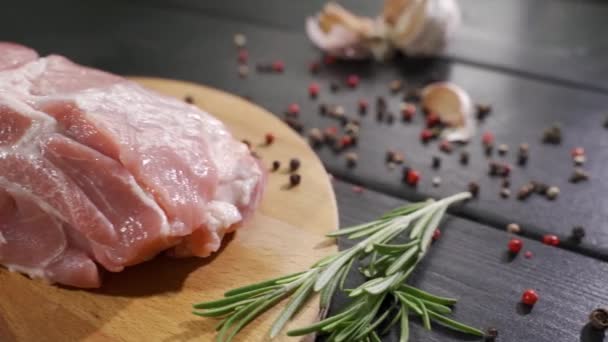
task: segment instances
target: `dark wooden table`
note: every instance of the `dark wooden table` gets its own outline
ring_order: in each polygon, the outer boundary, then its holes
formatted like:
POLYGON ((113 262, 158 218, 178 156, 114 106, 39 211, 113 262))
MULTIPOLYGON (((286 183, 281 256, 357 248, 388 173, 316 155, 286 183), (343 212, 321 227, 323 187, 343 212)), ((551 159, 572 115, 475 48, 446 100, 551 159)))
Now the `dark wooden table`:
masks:
MULTIPOLYGON (((308 41, 303 31, 303 20, 321 7, 323 0, 296 1, 274 0, 243 1, 233 0, 211 1, 179 0, 86 1, 66 0, 50 2, 24 0, 12 4, 0 13, 0 39, 19 42, 45 53, 59 53, 82 63, 121 74, 155 76, 188 80, 214 86, 252 99, 280 116, 292 101, 302 106, 301 120, 306 129, 336 124, 318 115, 318 103, 343 104, 349 116, 362 121, 357 168, 347 168, 344 156, 325 148, 318 151, 329 172, 336 176, 335 186, 343 225, 362 222, 406 201, 443 196, 466 189, 468 182, 475 181, 481 185, 480 198, 452 212, 442 226, 443 234, 412 280, 418 287, 460 298, 454 317, 479 327, 498 327, 501 341, 603 341, 605 336, 587 326, 587 316, 592 309, 608 305, 608 180, 608 130, 601 126, 608 115, 608 5, 601 1, 548 0, 462 0, 464 24, 443 56, 435 59, 414 60, 401 58, 388 64, 363 62, 343 63, 323 68, 318 75, 310 75, 307 65, 321 56, 308 41), (515 167, 511 179, 513 193, 524 183, 534 179, 559 186, 562 192, 555 202, 537 197, 524 201, 499 198, 500 181, 487 176, 488 161, 477 138, 465 148, 472 156, 468 166, 459 165, 457 152, 447 155, 439 152, 436 144, 422 145, 417 137, 422 123, 420 115, 411 123, 378 124, 373 114, 358 118, 355 101, 364 96, 372 103, 377 96, 386 96, 391 110, 396 112, 401 96, 390 95, 388 82, 399 78, 414 86, 443 78, 462 85, 476 102, 493 104, 493 112, 478 130, 494 132, 498 143, 507 143, 512 151, 500 159, 515 164, 515 148, 522 142, 530 143, 530 161, 525 168, 515 167), (388 147, 403 151, 408 165, 422 172, 422 181, 416 189, 401 184, 401 169, 389 170, 383 161, 388 147), (505 257, 509 236, 504 227, 514 221, 523 227, 524 249, 535 253, 532 259, 505 257), (584 146, 588 159, 585 167, 591 175, 590 181, 574 185, 567 181, 572 170, 570 148, 584 146), (233 34, 241 32, 247 36, 251 72, 247 79, 238 78, 233 34), (563 142, 558 146, 546 146, 540 142, 543 129, 557 121, 564 128, 563 142), (527 315, 517 308, 520 295, 524 288, 536 288, 541 300, 527 315), (342 82, 349 73, 359 74, 363 80, 357 89, 328 92, 330 81, 342 82), (276 60, 284 60, 287 69, 280 75, 255 73, 255 63, 276 60), (309 100, 306 86, 314 80, 323 86, 319 100, 309 100), (571 229, 580 224, 588 234, 580 244, 569 240, 571 229), (539 242, 546 233, 558 234, 563 244, 551 248, 539 242), (431 168, 431 155, 441 156, 443 162, 439 171, 431 168), (442 176, 442 186, 435 188, 430 183, 433 176, 442 176), (359 195, 351 190, 352 185, 362 185, 366 190, 359 195)), ((463 341, 471 338, 440 329, 429 333, 413 323, 412 341, 463 341)), ((371 15, 381 6, 380 1, 352 0, 342 2, 357 13, 371 15)), ((345 303, 337 298, 333 311, 345 303)))

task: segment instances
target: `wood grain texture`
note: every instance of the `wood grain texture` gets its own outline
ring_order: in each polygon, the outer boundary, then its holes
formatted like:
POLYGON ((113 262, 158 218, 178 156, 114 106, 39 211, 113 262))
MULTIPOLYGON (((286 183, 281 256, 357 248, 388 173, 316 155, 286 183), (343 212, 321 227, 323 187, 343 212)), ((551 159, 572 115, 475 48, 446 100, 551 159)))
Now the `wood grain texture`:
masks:
MULTIPOLYGON (((157 79, 136 78, 138 82, 162 93, 182 98, 186 95, 192 96, 198 106, 220 118, 238 138, 250 140, 266 164, 275 159, 285 162, 296 155, 302 162, 300 173, 304 182, 298 188, 286 189, 288 174, 282 171, 269 174, 266 192, 260 207, 254 216, 244 227, 225 239, 222 250, 209 258, 176 260, 161 256, 116 274, 106 274, 102 289, 87 291, 51 286, 0 268, 0 342, 23 341, 209 341, 213 339, 215 321, 196 317, 190 313, 192 303, 218 298, 228 289, 305 269, 318 258, 336 250, 335 244, 326 244, 323 234, 338 227, 335 198, 324 168, 305 142, 266 111, 244 100, 213 89, 182 82, 157 79), (266 147, 257 147, 267 131, 276 135, 276 143, 266 147)), ((278 310, 271 311, 242 332, 239 341, 264 341, 269 326, 278 310)), ((292 324, 299 326, 312 322, 318 315, 318 302, 316 299, 303 309, 292 324)))

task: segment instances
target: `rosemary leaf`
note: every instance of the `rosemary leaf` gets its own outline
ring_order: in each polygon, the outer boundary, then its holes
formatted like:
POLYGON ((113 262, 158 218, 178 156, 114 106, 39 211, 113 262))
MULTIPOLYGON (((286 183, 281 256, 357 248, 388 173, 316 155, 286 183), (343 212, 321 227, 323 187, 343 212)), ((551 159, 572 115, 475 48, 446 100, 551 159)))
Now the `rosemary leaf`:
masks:
POLYGON ((410 232, 410 238, 413 239, 418 239, 423 231, 423 230, 428 223, 428 222, 431 218, 434 212, 430 211, 429 211, 422 217, 417 220, 416 223, 410 232))
POLYGON ((426 329, 430 331, 431 330, 431 326, 429 312, 426 307, 422 301, 416 298, 415 299, 420 306, 420 307, 422 311, 422 315, 423 325, 425 328, 426 329))
POLYGON ((384 292, 394 284, 395 280, 399 278, 402 274, 403 273, 396 273, 392 275, 385 278, 378 278, 382 280, 376 284, 369 286, 364 287, 365 292, 370 293, 368 294, 376 295, 380 294, 384 292))
POLYGON ((340 269, 342 267, 347 263, 356 255, 360 252, 359 245, 356 245, 345 251, 345 253, 341 255, 337 258, 330 264, 327 267, 320 275, 317 280, 314 286, 314 291, 317 292, 321 290, 336 274, 340 269))
POLYGON ((381 333, 381 334, 385 334, 399 321, 401 314, 402 311, 404 307, 404 305, 399 305, 399 308, 397 312, 393 317, 391 321, 385 326, 381 333))
POLYGON ((357 311, 363 303, 356 303, 356 304, 338 314, 315 323, 305 327, 291 330, 287 332, 287 336, 301 336, 309 334, 313 332, 321 330, 325 326, 348 319, 350 315, 357 311))
POLYGON ((376 332, 372 331, 370 335, 370 341, 373 342, 382 342, 380 338, 376 332))
POLYGON ((363 338, 363 337, 368 335, 374 331, 386 318, 390 312, 390 311, 387 310, 373 323, 366 328, 361 332, 356 335, 354 339, 357 340, 363 338))
POLYGON ((246 305, 258 299, 256 298, 252 298, 247 300, 246 300, 215 308, 207 309, 203 311, 194 311, 193 314, 204 317, 218 317, 233 311, 237 308, 246 305))
POLYGON ((433 199, 429 201, 417 202, 408 204, 404 206, 394 209, 386 213, 381 216, 381 219, 388 219, 393 218, 399 216, 403 216, 413 212, 431 203, 432 203, 433 199))
POLYGON ((374 244, 374 249, 380 253, 384 254, 388 254, 401 253, 405 250, 416 245, 418 242, 417 240, 413 240, 409 242, 404 244, 384 244, 380 243, 374 244))
POLYGON ((402 308, 401 313, 401 321, 400 342, 408 342, 409 340, 409 318, 408 316, 409 312, 408 308, 405 304, 402 308))
POLYGON ((376 225, 381 222, 381 220, 378 220, 374 221, 341 229, 333 231, 325 235, 328 237, 334 237, 351 234, 368 228, 376 225))
POLYGON ((246 292, 275 285, 280 281, 296 277, 303 274, 308 271, 299 272, 265 281, 245 286, 227 291, 224 295, 227 297, 237 295, 246 292))
POLYGON ((210 309, 223 307, 238 302, 263 295, 268 293, 274 290, 283 287, 280 285, 275 285, 271 286, 257 289, 247 292, 213 301, 194 304, 193 307, 195 309, 210 309))
POLYGON ((406 284, 402 284, 399 288, 399 290, 403 291, 413 296, 432 302, 439 304, 446 305, 453 305, 457 303, 457 299, 437 296, 424 291, 406 284))
POLYGON ((451 308, 447 307, 447 306, 424 300, 419 298, 424 304, 428 311, 432 311, 441 314, 449 314, 452 312, 451 308))
POLYGON ((447 205, 442 205, 438 210, 434 212, 431 219, 428 223, 426 230, 424 232, 422 237, 420 241, 420 245, 421 253, 424 254, 427 250, 430 245, 431 239, 435 230, 436 230, 438 225, 446 210, 447 205))
POLYGON ((474 335, 479 336, 484 336, 484 332, 480 330, 470 326, 461 323, 439 314, 432 312, 428 312, 432 319, 454 330, 474 335))
POLYGON ((405 306, 410 308, 419 315, 423 315, 422 309, 419 306, 416 302, 414 302, 408 298, 407 297, 406 295, 401 293, 396 293, 397 297, 402 301, 405 306))
POLYGON ((403 268, 403 266, 413 258, 419 250, 418 247, 415 247, 411 248, 406 251, 399 257, 387 268, 386 273, 387 275, 391 275, 397 272, 403 268))
POLYGON ((344 273, 348 271, 348 266, 340 270, 320 292, 320 306, 321 310, 325 310, 330 306, 331 299, 337 288, 338 284, 344 273))
POLYGON ((356 259, 352 258, 344 269, 344 270, 340 278, 339 285, 340 290, 344 290, 344 284, 346 280, 348 274, 352 268, 352 266, 355 260, 356 259))
MULTIPOLYGON (((313 273, 296 291, 293 296, 273 324, 270 331, 270 337, 272 338, 276 337, 283 328, 288 321, 299 309, 306 300, 310 294, 315 281, 317 273, 313 273)), ((334 289, 335 287, 335 281, 334 283, 334 289)))

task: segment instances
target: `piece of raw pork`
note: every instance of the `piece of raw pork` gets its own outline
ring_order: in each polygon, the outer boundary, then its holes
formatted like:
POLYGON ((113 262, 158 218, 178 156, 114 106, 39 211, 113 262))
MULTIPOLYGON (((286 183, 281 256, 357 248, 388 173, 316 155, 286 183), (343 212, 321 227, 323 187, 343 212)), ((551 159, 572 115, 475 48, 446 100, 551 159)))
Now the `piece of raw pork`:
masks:
POLYGON ((99 265, 112 272, 120 272, 124 267, 145 261, 164 251, 176 257, 196 256, 204 257, 219 249, 223 235, 234 229, 254 210, 261 196, 265 175, 260 165, 244 144, 234 139, 219 120, 193 106, 176 99, 157 94, 121 77, 75 64, 64 57, 53 55, 41 59, 32 49, 10 43, 0 43, 0 263, 10 270, 24 273, 31 277, 77 287, 92 288, 101 286, 99 265))

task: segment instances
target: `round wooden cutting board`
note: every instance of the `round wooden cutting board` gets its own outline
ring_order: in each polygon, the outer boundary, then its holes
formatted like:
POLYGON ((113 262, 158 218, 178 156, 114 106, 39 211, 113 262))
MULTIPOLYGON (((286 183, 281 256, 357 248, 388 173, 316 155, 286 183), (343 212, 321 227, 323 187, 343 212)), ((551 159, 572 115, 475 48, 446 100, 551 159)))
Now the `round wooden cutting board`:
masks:
MULTIPOLYGON (((191 315, 191 305, 197 302, 220 298, 226 290, 269 278, 307 269, 315 260, 336 250, 335 245, 324 238, 324 234, 338 227, 337 210, 333 191, 327 174, 317 157, 304 141, 273 115, 246 100, 209 88, 185 82, 148 78, 132 78, 144 86, 181 99, 188 95, 194 99, 195 104, 222 120, 238 139, 248 139, 267 167, 276 159, 284 165, 279 172, 269 173, 266 190, 261 206, 251 220, 240 230, 225 239, 223 249, 210 258, 177 260, 160 256, 149 262, 129 268, 120 273, 106 273, 102 288, 94 291, 57 287, 0 268, 0 341, 148 341, 212 341, 215 335, 214 326, 216 321, 191 315), (289 176, 284 167, 293 156, 301 160, 302 185, 287 190, 289 176), (271 146, 263 146, 264 135, 269 132, 275 134, 276 140, 271 146)), ((275 308, 255 321, 239 334, 237 341, 266 341, 268 328, 279 311, 275 308)), ((296 318, 290 327, 300 326, 313 322, 318 314, 318 300, 314 299, 296 318)))

